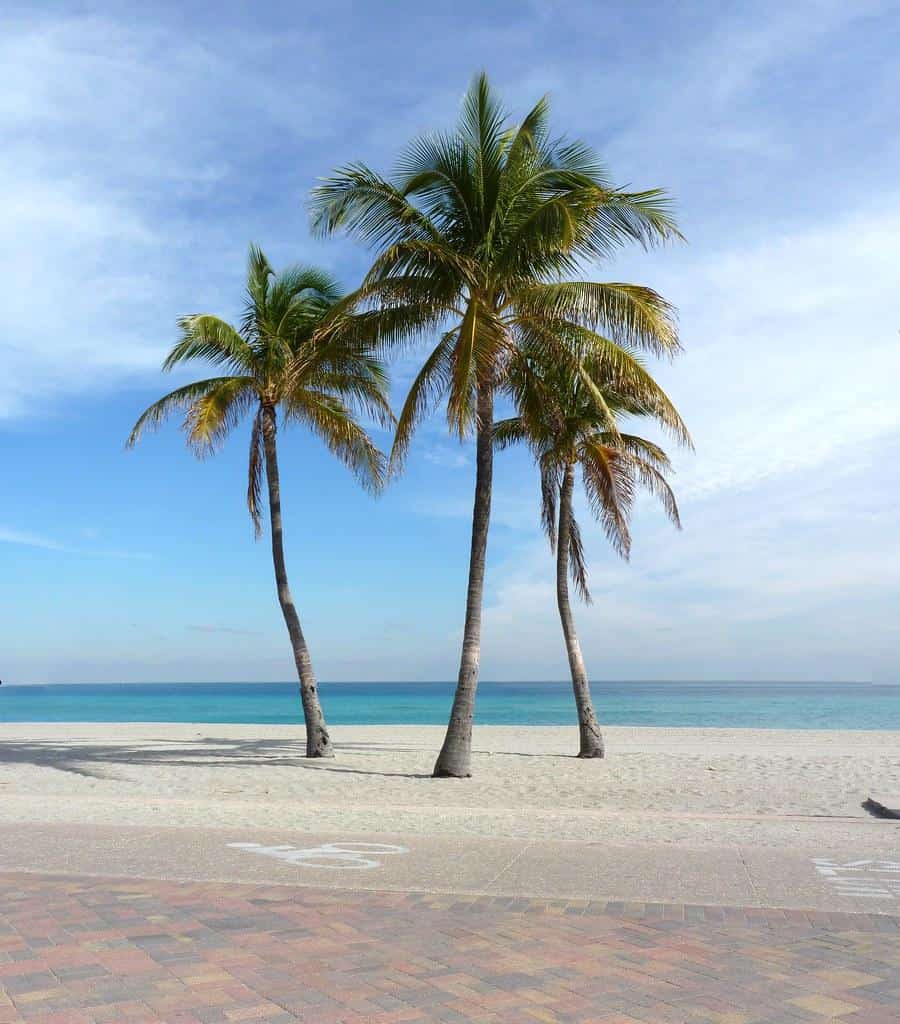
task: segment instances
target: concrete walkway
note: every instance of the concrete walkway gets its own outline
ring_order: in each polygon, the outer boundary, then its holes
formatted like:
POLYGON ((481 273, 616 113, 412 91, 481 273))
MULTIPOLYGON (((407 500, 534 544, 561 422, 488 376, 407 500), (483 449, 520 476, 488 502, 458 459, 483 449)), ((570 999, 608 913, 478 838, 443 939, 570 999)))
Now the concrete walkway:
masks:
POLYGON ((815 849, 797 851, 745 848, 693 849, 682 846, 625 846, 593 842, 556 842, 458 836, 353 835, 343 834, 70 825, 20 825, 0 827, 0 871, 29 871, 179 880, 296 885, 338 889, 536 897, 585 900, 645 901, 892 914, 900 914, 900 843, 893 855, 888 839, 900 835, 897 824, 885 820, 877 843, 866 843, 869 830, 854 847, 824 856, 815 849))

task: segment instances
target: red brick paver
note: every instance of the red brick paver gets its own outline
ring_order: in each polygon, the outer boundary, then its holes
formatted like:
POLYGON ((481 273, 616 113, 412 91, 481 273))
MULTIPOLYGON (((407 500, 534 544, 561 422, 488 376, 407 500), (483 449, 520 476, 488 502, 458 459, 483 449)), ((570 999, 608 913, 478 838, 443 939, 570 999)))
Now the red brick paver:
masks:
POLYGON ((232 1024, 237 1022, 342 1024, 423 1024, 427 1022, 478 1022, 500 1024, 656 1024, 839 1021, 847 1024, 900 1022, 900 917, 674 905, 598 903, 329 891, 282 887, 71 878, 0 874, 0 1023, 65 1024, 232 1024))

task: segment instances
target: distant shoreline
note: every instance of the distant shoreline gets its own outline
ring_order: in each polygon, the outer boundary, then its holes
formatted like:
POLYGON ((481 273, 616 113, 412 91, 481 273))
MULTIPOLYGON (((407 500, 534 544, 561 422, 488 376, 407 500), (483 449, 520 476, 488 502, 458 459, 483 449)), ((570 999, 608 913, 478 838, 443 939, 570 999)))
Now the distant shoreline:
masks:
MULTIPOLYGON (((619 726, 690 728, 870 730, 900 729, 900 685, 826 682, 772 683, 649 682, 600 680, 591 684, 601 722, 619 726)), ((287 725, 296 727, 302 721, 296 683, 94 684, 4 685, 0 690, 0 722, 131 722, 287 725)), ((320 689, 327 721, 332 726, 446 725, 454 687, 452 682, 413 682, 321 683, 320 689)), ((569 682, 483 682, 479 686, 475 721, 489 726, 565 726, 575 724, 574 702, 569 682)))

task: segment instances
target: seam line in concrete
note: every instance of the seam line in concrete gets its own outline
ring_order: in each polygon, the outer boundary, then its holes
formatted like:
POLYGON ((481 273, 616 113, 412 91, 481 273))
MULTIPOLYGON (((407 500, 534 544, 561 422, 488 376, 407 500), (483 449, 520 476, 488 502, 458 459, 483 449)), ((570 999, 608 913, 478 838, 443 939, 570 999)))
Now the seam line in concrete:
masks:
POLYGON ((527 852, 535 845, 535 841, 531 840, 526 842, 522 849, 517 852, 494 876, 485 883, 485 891, 490 891, 491 887, 496 883, 503 874, 507 871, 527 852))
POLYGON ((764 907, 761 897, 753 878, 748 864, 744 856, 743 850, 739 847, 736 848, 740 862, 744 870, 752 895, 756 902, 756 906, 760 907, 764 907))

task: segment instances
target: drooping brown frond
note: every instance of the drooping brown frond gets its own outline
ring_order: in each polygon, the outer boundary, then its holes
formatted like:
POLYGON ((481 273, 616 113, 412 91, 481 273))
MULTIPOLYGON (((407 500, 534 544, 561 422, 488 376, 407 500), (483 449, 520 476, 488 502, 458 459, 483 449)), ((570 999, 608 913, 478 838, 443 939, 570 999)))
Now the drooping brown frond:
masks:
POLYGON ((570 575, 580 598, 584 603, 590 605, 592 600, 588 584, 588 577, 580 528, 573 513, 569 522, 569 557, 568 562, 570 575))
POLYGON ((634 499, 634 479, 627 466, 627 461, 618 454, 614 448, 588 441, 581 446, 580 458, 584 488, 593 514, 602 527, 607 538, 614 550, 627 560, 630 555, 631 538, 629 524, 629 518, 634 499))
POLYGON ((551 551, 555 551, 557 542, 557 515, 560 480, 559 466, 553 458, 544 456, 539 462, 541 497, 541 523, 550 545, 551 551))
POLYGON ((261 407, 254 417, 251 432, 248 466, 247 504, 254 528, 255 537, 260 538, 262 531, 262 515, 261 506, 264 465, 264 458, 261 407))
POLYGON ((230 377, 218 377, 195 382, 174 390, 148 407, 136 422, 126 443, 127 447, 134 447, 145 431, 158 429, 173 412, 186 410, 210 392, 234 379, 230 377))

